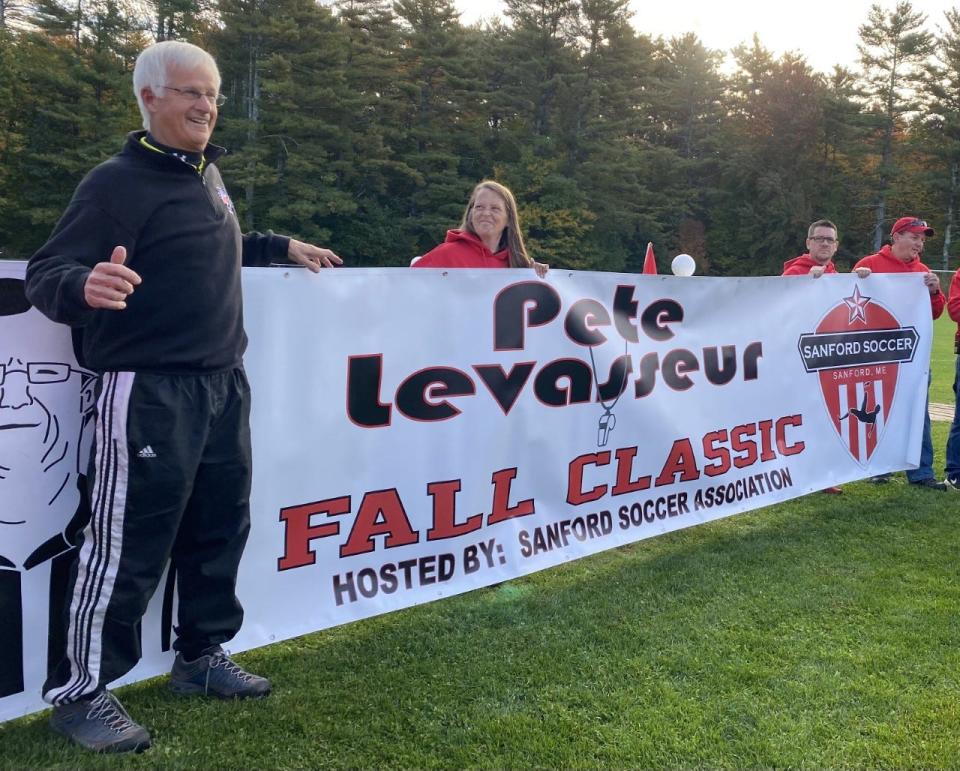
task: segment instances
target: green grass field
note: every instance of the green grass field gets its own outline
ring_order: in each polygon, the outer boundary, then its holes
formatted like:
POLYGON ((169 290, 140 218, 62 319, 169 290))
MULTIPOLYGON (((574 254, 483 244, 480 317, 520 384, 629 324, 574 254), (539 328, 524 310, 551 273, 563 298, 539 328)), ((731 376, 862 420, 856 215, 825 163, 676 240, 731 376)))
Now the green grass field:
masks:
POLYGON ((934 324, 934 337, 931 354, 931 367, 933 376, 930 393, 931 402, 952 404, 956 401, 952 390, 955 373, 954 336, 958 325, 945 313, 934 324))
MULTIPOLYGON (((495 587, 274 645, 238 657, 246 666, 273 679, 276 693, 259 704, 182 701, 167 692, 163 677, 120 690, 124 704, 154 735, 155 747, 141 756, 92 756, 49 734, 43 714, 0 725, 0 768, 398 768, 663 767, 960 768, 960 496, 910 489, 901 476, 890 485, 850 484, 842 496, 816 495, 621 548, 495 587)), ((931 400, 952 403, 954 324, 942 318, 935 327, 931 400)), ((933 424, 937 473, 942 469, 946 423, 933 424)))
MULTIPOLYGON (((162 678, 120 690, 125 705, 154 732, 155 747, 139 757, 92 756, 49 734, 43 714, 0 725, 0 768, 397 768, 662 767, 956 768, 960 763, 960 496, 907 488, 901 476, 889 485, 850 484, 842 496, 817 495, 656 538, 463 596, 328 630, 239 656, 241 663, 274 679, 276 691, 259 704, 182 701, 167 692, 162 678)), ((940 470, 946 423, 934 424, 940 470)))

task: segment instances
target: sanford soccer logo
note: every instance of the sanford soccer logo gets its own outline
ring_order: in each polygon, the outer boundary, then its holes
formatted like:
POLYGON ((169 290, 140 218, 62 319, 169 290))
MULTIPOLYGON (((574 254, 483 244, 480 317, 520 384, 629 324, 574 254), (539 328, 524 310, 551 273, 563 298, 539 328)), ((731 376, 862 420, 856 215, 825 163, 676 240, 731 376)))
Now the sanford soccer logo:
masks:
POLYGON ((881 440, 891 412, 898 380, 900 363, 911 362, 919 339, 915 328, 901 326, 893 314, 878 302, 860 293, 859 287, 855 287, 853 295, 844 298, 824 315, 814 332, 800 336, 798 346, 806 371, 818 375, 825 407, 838 436, 854 459, 862 465, 866 465, 881 440))

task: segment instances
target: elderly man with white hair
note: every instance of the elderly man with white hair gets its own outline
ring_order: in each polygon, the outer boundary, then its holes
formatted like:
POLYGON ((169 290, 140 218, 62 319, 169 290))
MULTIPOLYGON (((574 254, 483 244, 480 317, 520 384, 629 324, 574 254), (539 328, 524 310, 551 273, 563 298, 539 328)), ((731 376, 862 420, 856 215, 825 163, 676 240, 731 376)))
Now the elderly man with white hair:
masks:
POLYGON ((203 694, 226 698, 267 696, 271 683, 242 669, 219 647, 238 632, 244 614, 235 593, 238 564, 248 535, 251 462, 249 423, 250 395, 241 360, 247 341, 242 324, 240 265, 265 265, 285 257, 316 272, 342 262, 333 252, 271 233, 241 233, 235 211, 215 163, 226 151, 209 142, 223 98, 217 65, 207 52, 187 43, 168 41, 149 46, 137 59, 133 85, 146 130, 129 134, 122 152, 93 169, 82 181, 47 243, 29 260, 26 289, 30 302, 52 319, 72 326, 79 362, 98 373, 95 437, 87 477, 92 519, 80 536, 64 622, 68 649, 44 685, 44 698, 53 705, 52 728, 81 745, 97 751, 140 751, 150 746, 150 733, 132 720, 106 685, 128 672, 140 658, 139 622, 169 559, 176 570, 179 602, 175 661, 170 686, 178 694, 203 694))

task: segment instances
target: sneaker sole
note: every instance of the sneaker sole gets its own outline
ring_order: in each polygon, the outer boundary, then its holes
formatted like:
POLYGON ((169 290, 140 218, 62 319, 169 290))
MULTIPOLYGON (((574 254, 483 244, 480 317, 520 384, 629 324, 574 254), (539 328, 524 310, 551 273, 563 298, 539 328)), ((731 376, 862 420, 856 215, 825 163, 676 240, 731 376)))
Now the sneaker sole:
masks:
POLYGON ((205 691, 204 687, 193 683, 176 683, 171 681, 169 684, 169 690, 176 695, 181 696, 207 696, 224 700, 239 699, 257 699, 267 697, 271 692, 271 688, 261 692, 240 692, 233 694, 221 694, 214 691, 205 691))
POLYGON ((949 486, 939 483, 910 482, 909 484, 911 487, 924 489, 942 492, 950 490, 949 486))
POLYGON ((120 742, 106 745, 88 744, 80 741, 70 733, 66 727, 62 727, 55 723, 51 722, 50 726, 52 730, 72 743, 94 752, 103 754, 112 753, 133 753, 138 754, 143 752, 151 747, 151 739, 149 738, 128 743, 120 742))

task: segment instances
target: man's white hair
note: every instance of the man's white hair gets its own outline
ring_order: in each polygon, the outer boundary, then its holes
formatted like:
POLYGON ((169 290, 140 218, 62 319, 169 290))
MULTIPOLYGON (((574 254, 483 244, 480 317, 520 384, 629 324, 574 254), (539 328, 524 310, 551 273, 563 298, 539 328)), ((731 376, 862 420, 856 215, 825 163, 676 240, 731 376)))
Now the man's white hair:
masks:
POLYGON ((192 44, 180 41, 163 41, 151 45, 142 51, 136 61, 133 76, 133 88, 142 117, 144 128, 150 130, 150 114, 144 104, 141 92, 143 88, 150 88, 156 95, 161 95, 162 87, 167 84, 169 73, 172 68, 193 69, 203 66, 209 67, 213 71, 218 89, 221 81, 220 73, 213 57, 202 49, 192 44))

